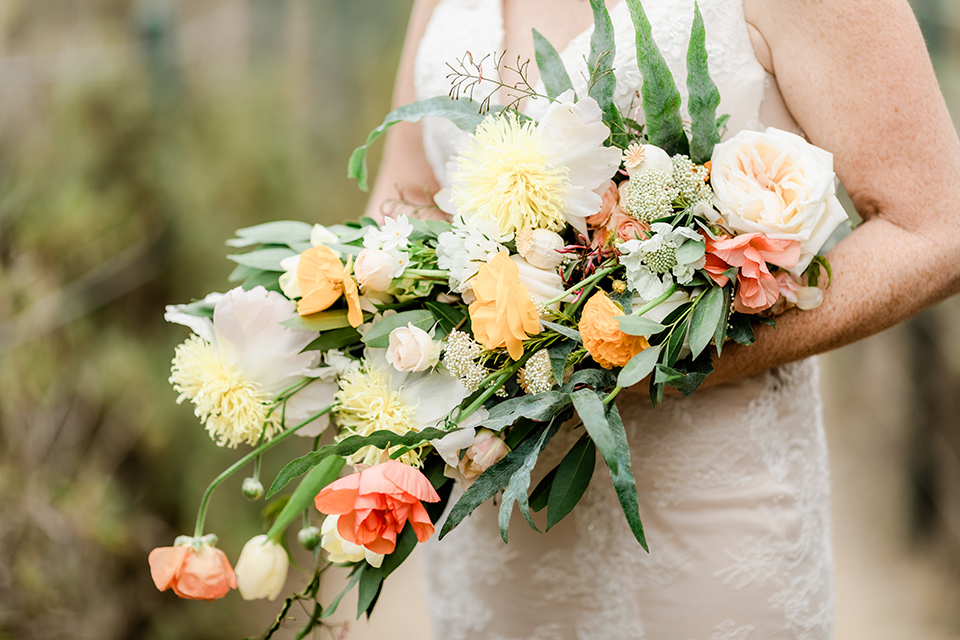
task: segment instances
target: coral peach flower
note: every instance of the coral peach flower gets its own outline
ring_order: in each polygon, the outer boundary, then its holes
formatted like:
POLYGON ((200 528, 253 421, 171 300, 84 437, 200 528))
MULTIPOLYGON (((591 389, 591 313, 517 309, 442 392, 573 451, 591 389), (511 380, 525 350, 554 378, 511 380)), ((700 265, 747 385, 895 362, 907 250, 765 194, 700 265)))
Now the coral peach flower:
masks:
POLYGON ((430 482, 420 471, 395 460, 389 460, 335 481, 323 489, 314 499, 317 510, 328 515, 338 515, 337 531, 344 540, 362 546, 375 553, 388 554, 394 551, 398 534, 409 520, 419 542, 424 542, 434 533, 434 527, 421 501, 436 502, 440 499, 430 482))
POLYGON ((731 266, 739 268, 738 291, 734 303, 737 310, 743 313, 756 313, 767 309, 777 302, 780 294, 779 284, 766 265, 770 263, 788 269, 796 265, 800 257, 800 243, 795 240, 771 239, 759 233, 752 233, 719 240, 707 239, 706 248, 708 257, 705 269, 718 284, 725 284, 727 278, 721 274, 731 266))
POLYGON ((595 361, 602 367, 607 369, 625 366, 634 356, 650 346, 645 337, 629 335, 620 330, 616 316, 624 315, 623 309, 602 291, 598 291, 585 303, 578 327, 585 347, 595 361))
POLYGON ((237 587, 236 577, 224 552, 206 543, 201 544, 197 550, 190 543, 183 545, 156 548, 151 551, 148 558, 151 574, 155 584, 161 592, 171 588, 177 596, 187 599, 212 600, 224 597, 231 589, 237 587))
POLYGON ((523 353, 522 341, 533 335, 540 334, 539 313, 526 288, 520 281, 519 269, 506 252, 500 252, 487 264, 481 266, 472 281, 473 289, 476 299, 468 308, 475 336, 488 350, 506 346, 509 356, 517 361, 523 353))
POLYGON ((297 279, 302 295, 298 305, 298 313, 302 316, 312 314, 327 309, 342 296, 346 299, 348 307, 348 320, 352 327, 358 327, 362 322, 362 315, 357 284, 332 249, 323 245, 304 250, 301 254, 297 269, 297 279))

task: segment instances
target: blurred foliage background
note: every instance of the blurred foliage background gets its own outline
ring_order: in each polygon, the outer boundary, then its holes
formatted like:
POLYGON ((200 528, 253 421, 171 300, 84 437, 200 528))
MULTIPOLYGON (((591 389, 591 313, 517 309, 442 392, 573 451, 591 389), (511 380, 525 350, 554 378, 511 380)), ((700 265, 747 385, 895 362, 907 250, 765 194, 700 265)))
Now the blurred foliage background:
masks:
MULTIPOLYGON (((231 267, 223 243, 236 228, 279 218, 327 223, 360 215, 366 199, 344 176, 347 156, 386 112, 411 0, 6 0, 0 8, 0 640, 46 638, 240 638, 263 629, 277 608, 271 603, 253 606, 233 596, 211 604, 186 602, 154 590, 147 568, 146 553, 191 530, 201 490, 237 453, 216 448, 166 383, 174 347, 187 333, 162 321, 163 306, 222 289, 231 267)), ((823 359, 836 492, 838 582, 840 594, 838 637, 960 638, 960 428, 955 397, 960 386, 960 310, 953 300, 903 326, 823 359)), ((960 116, 960 6, 950 0, 914 1, 948 101, 960 116)), ((258 507, 242 501, 237 477, 220 489, 209 522, 233 560, 245 540, 259 531, 258 507)), ((285 452, 293 456, 304 443, 290 443, 285 452)))

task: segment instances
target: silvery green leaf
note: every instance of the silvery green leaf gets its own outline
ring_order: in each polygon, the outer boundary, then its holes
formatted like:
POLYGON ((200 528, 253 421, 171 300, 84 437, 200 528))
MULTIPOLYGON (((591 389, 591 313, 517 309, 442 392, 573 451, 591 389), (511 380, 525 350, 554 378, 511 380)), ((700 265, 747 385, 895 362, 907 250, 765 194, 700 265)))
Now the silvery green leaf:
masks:
POLYGON ((691 121, 691 132, 690 155, 693 162, 701 164, 711 159, 714 146, 720 142, 720 134, 716 114, 716 110, 720 102, 720 94, 709 73, 705 29, 699 6, 695 1, 695 11, 687 57, 687 82, 689 99, 688 104, 691 121))
POLYGON ((623 316, 616 316, 615 319, 619 322, 620 330, 629 335, 638 336, 650 336, 658 333, 667 328, 658 322, 649 319, 642 316, 630 315, 623 316))
POLYGON ((705 349, 716 332, 718 323, 723 320, 725 325, 724 311, 725 305, 725 298, 721 287, 710 287, 696 304, 692 316, 689 334, 689 340, 692 357, 696 358, 705 349))
POLYGON ((677 262, 681 264, 690 264, 695 262, 705 255, 705 245, 704 241, 688 240, 677 248, 675 254, 677 262))
POLYGON ((532 30, 536 62, 545 89, 546 95, 552 99, 567 90, 572 89, 572 84, 568 74, 558 53, 548 40, 535 29, 532 30))
POLYGON ((619 375, 617 385, 626 388, 635 384, 647 376, 652 372, 658 361, 661 350, 661 346, 655 346, 646 349, 637 354, 624 366, 619 375))

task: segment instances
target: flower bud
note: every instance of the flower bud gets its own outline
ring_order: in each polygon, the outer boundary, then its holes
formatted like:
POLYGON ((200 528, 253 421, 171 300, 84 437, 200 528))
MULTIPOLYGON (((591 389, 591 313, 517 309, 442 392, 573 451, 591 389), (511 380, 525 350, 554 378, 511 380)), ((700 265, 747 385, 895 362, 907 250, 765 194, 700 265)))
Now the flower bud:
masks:
POLYGON ((312 551, 319 545, 321 538, 321 531, 315 526, 307 526, 299 531, 297 537, 298 542, 306 551, 312 551))
POLYGON ((353 266, 356 278, 365 291, 386 291, 390 286, 393 279, 400 276, 409 263, 409 257, 407 253, 395 250, 391 251, 365 248, 359 253, 353 266))
MULTIPOLYGON (((520 256, 515 255, 510 258, 518 266, 519 280, 527 290, 532 300, 536 303, 541 303, 561 295, 564 291, 563 281, 556 271, 544 269, 532 265, 520 256)), ((575 298, 570 294, 561 300, 568 303, 575 298)))
POLYGON ((289 566, 288 554, 280 545, 261 534, 250 539, 244 546, 235 567, 237 586, 244 600, 267 599, 276 600, 285 585, 289 566))
POLYGON ((546 270, 554 270, 563 260, 565 256, 557 251, 563 248, 564 242, 560 235, 547 229, 530 229, 526 228, 517 233, 516 244, 518 252, 528 263, 538 268, 546 270))
POLYGON ((398 371, 407 372, 423 371, 437 364, 440 353, 440 345, 435 343, 427 332, 409 322, 406 327, 398 327, 390 332, 386 357, 387 361, 398 371))
POLYGON ((264 490, 263 486, 259 480, 253 477, 248 477, 243 480, 241 490, 244 497, 251 501, 255 501, 262 497, 264 490))
POLYGON ((464 480, 472 481, 491 466, 503 458, 510 450, 506 443, 493 432, 487 429, 479 429, 472 445, 466 449, 463 457, 458 464, 458 468, 464 480))
POLYGON ((669 176, 673 174, 673 166, 671 158, 669 154, 661 148, 654 145, 641 145, 642 151, 639 161, 634 164, 629 162, 627 164, 627 171, 631 178, 638 177, 652 170, 660 171, 669 176))

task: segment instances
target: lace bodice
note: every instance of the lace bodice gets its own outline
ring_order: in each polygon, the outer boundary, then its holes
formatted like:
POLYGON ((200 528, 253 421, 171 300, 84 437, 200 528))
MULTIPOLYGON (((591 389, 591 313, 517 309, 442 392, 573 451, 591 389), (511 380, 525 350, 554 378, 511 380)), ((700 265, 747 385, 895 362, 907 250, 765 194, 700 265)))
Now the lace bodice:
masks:
MULTIPOLYGON (((495 505, 484 505, 441 542, 427 542, 424 555, 428 592, 437 640, 601 639, 706 640, 826 639, 832 637, 833 601, 828 471, 815 360, 808 360, 731 384, 701 391, 691 398, 670 398, 656 410, 642 394, 618 400, 627 430, 650 554, 643 553, 627 528, 602 460, 585 496, 569 517, 544 535, 530 531, 519 517, 513 520, 509 546, 499 539, 495 505)), ((764 101, 777 87, 755 59, 744 21, 741 0, 699 0, 706 26, 710 71, 721 92, 720 113, 729 113, 728 135, 763 126, 764 101)), ((502 0, 440 0, 425 34, 415 63, 415 83, 419 99, 448 93, 445 64, 469 50, 477 56, 499 50, 503 39, 502 0)), ((685 58, 694 0, 643 0, 655 37, 685 99, 685 58)), ((615 63, 620 107, 629 109, 642 82, 636 69, 633 28, 625 4, 611 8, 617 44, 615 63)), ((443 121, 424 122, 424 146, 440 183, 445 185, 445 162, 463 141, 463 134, 443 121)), ((562 55, 579 95, 585 94, 585 62, 590 36, 590 30, 573 39, 562 55)), ((545 452, 535 472, 542 475, 554 467, 581 434, 562 430, 545 452)), ((527 104, 523 109, 535 118, 538 106, 527 104)))

